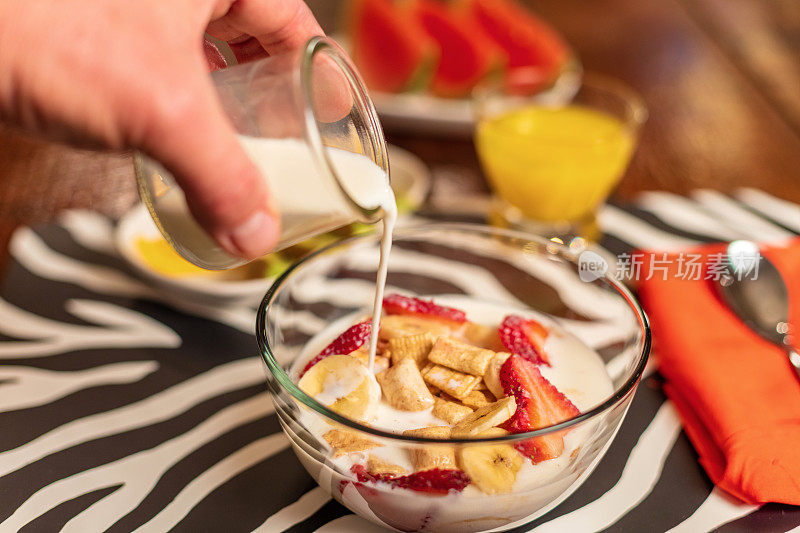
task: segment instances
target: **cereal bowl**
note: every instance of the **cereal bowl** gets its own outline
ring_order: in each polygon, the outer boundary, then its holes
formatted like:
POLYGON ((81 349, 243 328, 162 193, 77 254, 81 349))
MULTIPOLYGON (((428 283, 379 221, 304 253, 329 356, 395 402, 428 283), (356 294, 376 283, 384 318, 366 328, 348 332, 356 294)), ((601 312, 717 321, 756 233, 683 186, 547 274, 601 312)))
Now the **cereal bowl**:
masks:
MULTIPOLYGON (((257 318, 257 337, 267 372, 268 387, 281 425, 302 465, 327 493, 361 517, 387 528, 404 531, 503 531, 535 519, 563 501, 587 479, 615 437, 630 404, 649 355, 650 337, 646 316, 631 294, 608 274, 584 275, 577 257, 569 248, 525 234, 477 225, 440 224, 397 230, 389 262, 387 293, 421 296, 449 308, 462 309, 471 319, 460 331, 476 323, 492 330, 504 315, 512 315, 546 325, 550 333, 545 345, 551 360, 534 371, 560 387, 576 409, 568 418, 527 431, 495 431, 467 435, 456 432, 457 424, 444 435, 408 429, 429 424, 426 411, 410 414, 389 409, 371 424, 346 417, 319 396, 311 397, 297 383, 308 361, 341 332, 371 313, 378 259, 378 236, 360 236, 325 248, 295 264, 273 284, 262 301, 257 318), (559 450, 543 458, 540 451, 556 440, 559 450)), ((503 400, 486 391, 490 402, 503 400)), ((441 393, 437 405, 445 396, 458 405, 459 401, 441 393)), ((422 371, 428 384, 430 365, 422 371)), ((384 401, 388 394, 384 375, 384 401)), ((380 337, 388 327, 382 322, 380 337)))

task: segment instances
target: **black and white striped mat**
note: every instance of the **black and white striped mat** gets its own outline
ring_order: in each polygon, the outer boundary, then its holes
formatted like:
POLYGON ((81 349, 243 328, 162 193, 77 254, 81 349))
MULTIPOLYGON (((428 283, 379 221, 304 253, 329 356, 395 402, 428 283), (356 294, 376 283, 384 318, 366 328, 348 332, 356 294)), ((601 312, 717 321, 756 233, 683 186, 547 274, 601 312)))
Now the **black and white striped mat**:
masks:
MULTIPOLYGON (((271 409, 253 336, 254 309, 222 308, 172 301, 137 277, 114 252, 112 223, 96 214, 66 212, 56 224, 16 231, 11 244, 12 262, 0 293, 0 532, 30 531, 109 532, 211 531, 240 532, 373 532, 376 528, 322 494, 294 457, 271 409)), ((659 377, 653 374, 642 382, 625 422, 604 460, 581 488, 547 515, 516 531, 558 532, 619 531, 789 531, 800 527, 800 509, 783 505, 747 506, 714 489, 680 427, 675 410, 662 394, 659 377)), ((639 247, 676 250, 698 242, 744 238, 773 242, 800 235, 800 207, 748 188, 731 196, 701 190, 686 198, 659 192, 643 194, 635 205, 608 205, 599 217, 606 234, 602 245, 615 255, 639 247)))

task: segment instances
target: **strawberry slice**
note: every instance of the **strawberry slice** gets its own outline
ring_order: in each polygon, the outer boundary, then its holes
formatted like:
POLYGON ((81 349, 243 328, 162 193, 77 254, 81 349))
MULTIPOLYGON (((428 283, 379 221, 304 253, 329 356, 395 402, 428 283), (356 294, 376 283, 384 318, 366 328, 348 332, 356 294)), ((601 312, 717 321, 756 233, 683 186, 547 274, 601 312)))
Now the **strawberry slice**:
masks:
POLYGON ((383 308, 387 314, 417 315, 440 320, 444 320, 459 323, 464 323, 467 319, 464 312, 454 308, 437 305, 432 300, 428 300, 412 297, 408 297, 397 294, 392 294, 384 298, 383 303, 383 308))
POLYGON ((549 332, 542 324, 532 319, 528 319, 515 315, 507 315, 499 327, 500 338, 507 351, 521 356, 536 364, 543 364, 550 366, 549 359, 544 349, 544 345, 549 332))
POLYGON ((355 473, 359 482, 384 482, 396 487, 422 492, 445 495, 451 491, 461 492, 470 482, 469 476, 461 470, 453 469, 430 469, 403 476, 394 476, 390 474, 370 474, 363 465, 358 464, 351 467, 351 472, 355 473))
POLYGON ((370 336, 371 330, 371 320, 368 319, 349 328, 332 342, 308 363, 301 372, 300 378, 313 366, 323 359, 331 355, 340 354, 348 354, 359 348, 366 343, 370 336))
MULTIPOLYGON (((502 366, 499 373, 500 382, 506 395, 513 395, 517 404, 517 411, 502 427, 512 433, 522 433, 558 423, 580 414, 576 406, 541 374, 536 364, 519 355, 511 355, 502 366)), ((514 446, 522 453, 531 459, 534 464, 557 457, 563 452, 563 431, 531 439, 514 446)))

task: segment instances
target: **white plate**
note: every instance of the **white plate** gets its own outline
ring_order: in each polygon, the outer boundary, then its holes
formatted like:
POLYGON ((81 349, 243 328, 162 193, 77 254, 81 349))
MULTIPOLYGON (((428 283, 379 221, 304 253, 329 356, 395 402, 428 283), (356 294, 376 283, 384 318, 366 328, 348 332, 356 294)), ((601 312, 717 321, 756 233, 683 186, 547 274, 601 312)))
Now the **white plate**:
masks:
POLYGON ((143 237, 151 239, 163 238, 144 205, 138 204, 121 218, 116 229, 115 239, 117 248, 122 257, 144 278, 153 281, 157 287, 183 299, 215 305, 254 304, 262 297, 273 280, 265 278, 246 280, 225 280, 203 277, 171 277, 154 270, 148 263, 144 261, 135 246, 136 238, 143 237))

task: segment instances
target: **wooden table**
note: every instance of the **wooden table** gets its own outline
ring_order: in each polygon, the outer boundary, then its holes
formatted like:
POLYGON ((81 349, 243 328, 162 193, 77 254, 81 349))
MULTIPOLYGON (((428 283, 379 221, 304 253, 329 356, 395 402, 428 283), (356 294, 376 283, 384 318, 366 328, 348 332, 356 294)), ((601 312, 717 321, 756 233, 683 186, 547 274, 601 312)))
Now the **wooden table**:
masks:
MULTIPOLYGON (((639 150, 616 194, 625 199, 641 190, 660 189, 682 193, 701 186, 724 190, 747 184, 800 203, 800 3, 796 0, 595 0, 535 0, 534 7, 561 30, 579 54, 587 70, 603 72, 621 78, 641 92, 650 109, 650 119, 644 129, 639 150)), ((120 215, 136 198, 129 155, 83 152, 37 140, 0 128, 0 269, 5 262, 8 237, 16 226, 48 220, 67 207, 92 208, 110 215, 120 215)), ((388 133, 389 140, 420 155, 432 166, 459 165, 470 178, 467 186, 484 189, 472 143, 388 133)), ((312 2, 328 29, 335 6, 328 0, 312 2)))

